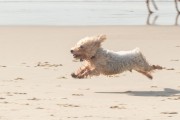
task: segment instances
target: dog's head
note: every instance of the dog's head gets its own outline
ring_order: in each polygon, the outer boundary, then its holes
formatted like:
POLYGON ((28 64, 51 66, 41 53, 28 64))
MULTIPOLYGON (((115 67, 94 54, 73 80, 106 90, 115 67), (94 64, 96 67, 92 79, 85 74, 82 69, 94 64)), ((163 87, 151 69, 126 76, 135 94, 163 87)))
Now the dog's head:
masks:
POLYGON ((106 38, 106 36, 104 35, 98 35, 100 36, 86 37, 84 38, 79 41, 75 46, 76 47, 71 48, 71 50, 70 50, 74 57, 74 58, 82 60, 87 60, 93 58, 96 53, 98 49, 101 45, 101 44, 106 38))

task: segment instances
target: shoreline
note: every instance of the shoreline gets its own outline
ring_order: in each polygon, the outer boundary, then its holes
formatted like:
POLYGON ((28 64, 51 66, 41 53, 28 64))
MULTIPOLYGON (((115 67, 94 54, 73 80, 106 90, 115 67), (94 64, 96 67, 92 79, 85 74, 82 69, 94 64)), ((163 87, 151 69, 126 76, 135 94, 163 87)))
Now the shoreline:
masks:
POLYGON ((1 2, 0 7, 0 25, 144 25, 149 24, 156 25, 176 25, 179 21, 179 16, 175 9, 174 2, 157 2, 159 10, 158 11, 152 10, 156 13, 149 14, 147 9, 146 2, 142 0, 142 2, 129 2, 125 1, 117 2, 109 2, 103 1, 99 2, 95 2, 96 0, 93 2, 59 2, 55 3, 51 2, 1 2))

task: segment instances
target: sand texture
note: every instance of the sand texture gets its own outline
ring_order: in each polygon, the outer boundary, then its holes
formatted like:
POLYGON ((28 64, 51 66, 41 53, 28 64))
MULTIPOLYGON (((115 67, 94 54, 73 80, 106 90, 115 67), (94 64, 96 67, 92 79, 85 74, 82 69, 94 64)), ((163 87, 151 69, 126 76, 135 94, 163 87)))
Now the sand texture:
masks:
POLYGON ((161 26, 103 26, 81 27, 79 26, 65 27, 6 27, 0 26, 0 53, 1 57, 0 62, 0 120, 179 120, 180 118, 180 28, 169 26, 165 27, 161 26), (105 76, 94 77, 86 79, 74 79, 69 75, 76 70, 82 63, 74 60, 72 55, 70 53, 70 48, 75 45, 78 40, 86 36, 96 35, 100 34, 107 34, 107 40, 103 43, 102 47, 116 51, 123 50, 130 50, 138 46, 151 64, 158 64, 170 69, 167 70, 155 71, 153 74, 154 79, 150 80, 144 76, 134 71, 132 73, 128 72, 109 77, 105 76))

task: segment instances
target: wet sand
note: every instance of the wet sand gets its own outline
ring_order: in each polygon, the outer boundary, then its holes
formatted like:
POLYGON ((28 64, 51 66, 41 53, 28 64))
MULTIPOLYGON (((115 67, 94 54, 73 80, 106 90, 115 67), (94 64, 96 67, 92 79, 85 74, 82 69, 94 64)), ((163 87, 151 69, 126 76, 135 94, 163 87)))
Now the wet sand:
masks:
POLYGON ((154 13, 149 15, 147 7, 145 0, 92 0, 94 1, 87 0, 9 0, 5 1, 0 0, 0 25, 36 25, 47 26, 45 25, 54 26, 70 26, 77 25, 75 26, 84 25, 141 25, 179 25, 180 21, 179 15, 175 9, 175 5, 173 0, 167 0, 163 1, 155 0, 159 10, 154 10, 152 4, 150 4, 151 8, 154 13), (20 1, 16 3, 15 1, 20 1))
POLYGON ((180 27, 164 26, 159 27, 155 26, 99 26, 83 27, 79 26, 59 27, 17 27, 4 27, 0 26, 0 53, 1 57, 0 62, 0 69, 1 73, 0 78, 0 119, 5 120, 70 120, 74 119, 83 120, 165 120, 176 120, 180 119, 180 113, 179 109, 180 105, 180 53, 180 35, 179 37, 180 27), (154 79, 150 80, 144 76, 134 71, 132 73, 128 72, 109 77, 104 76, 94 77, 86 79, 74 79, 69 75, 78 68, 82 63, 74 61, 72 56, 70 53, 70 48, 80 39, 86 36, 97 35, 100 34, 107 34, 107 41, 103 42, 103 47, 109 49, 116 51, 123 50, 130 50, 138 46, 145 55, 150 63, 161 65, 171 69, 167 70, 156 71, 153 73, 154 79))

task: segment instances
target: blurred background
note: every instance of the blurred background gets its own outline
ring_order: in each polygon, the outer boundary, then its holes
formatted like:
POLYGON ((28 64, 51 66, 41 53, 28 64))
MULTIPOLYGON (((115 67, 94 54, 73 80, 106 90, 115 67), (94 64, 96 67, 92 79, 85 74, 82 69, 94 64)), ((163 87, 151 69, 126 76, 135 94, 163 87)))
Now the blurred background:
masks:
POLYGON ((30 26, 28 25, 53 26, 61 26, 84 25, 178 25, 179 21, 179 15, 176 11, 175 7, 174 0, 154 0, 159 9, 158 11, 154 9, 150 0, 150 6, 154 14, 149 14, 146 3, 146 0, 0 0, 0 26, 16 25, 15 26, 23 25, 30 26))

